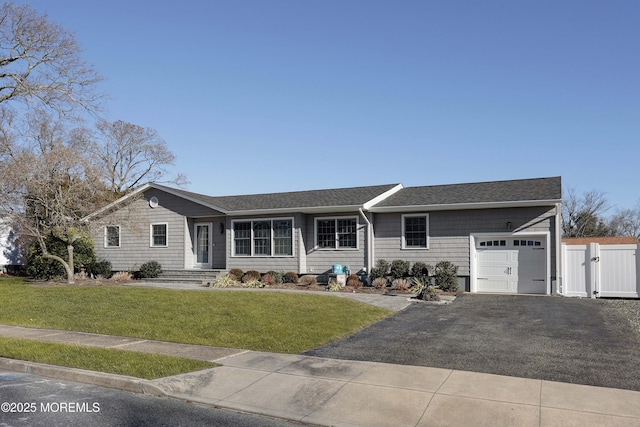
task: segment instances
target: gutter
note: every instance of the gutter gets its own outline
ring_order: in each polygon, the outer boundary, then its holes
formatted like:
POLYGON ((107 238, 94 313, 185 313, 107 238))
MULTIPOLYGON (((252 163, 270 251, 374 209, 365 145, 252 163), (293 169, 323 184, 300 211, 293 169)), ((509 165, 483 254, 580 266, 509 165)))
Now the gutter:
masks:
POLYGON ((373 241, 373 228, 372 224, 365 214, 362 208, 357 209, 367 224, 367 256, 366 269, 368 275, 372 267, 374 254, 373 241))

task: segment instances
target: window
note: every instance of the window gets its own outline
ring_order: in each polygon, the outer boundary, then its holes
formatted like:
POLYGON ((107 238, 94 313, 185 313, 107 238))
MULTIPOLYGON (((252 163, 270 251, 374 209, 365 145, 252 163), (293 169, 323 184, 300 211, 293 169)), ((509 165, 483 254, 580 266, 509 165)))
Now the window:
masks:
POLYGON ((267 220, 233 221, 233 256, 293 256, 293 219, 270 219, 267 220))
POLYGON ((278 256, 293 256, 293 239, 292 220, 273 220, 273 227, 274 254, 278 256))
POLYGON ((120 226, 105 226, 105 233, 104 248, 115 248, 120 247, 120 226))
POLYGON ((346 217, 344 218, 321 218, 316 220, 316 247, 323 249, 354 249, 358 248, 357 218, 353 217, 346 217))
MULTIPOLYGON (((481 241, 480 244, 481 247, 502 246, 502 247, 506 246, 506 240, 489 240, 485 241, 481 241)), ((517 242, 515 245, 517 246, 517 242)))
POLYGON ((271 255, 271 221, 257 221, 253 223, 254 243, 254 255, 259 255, 267 256, 271 255))
POLYGON ((244 256, 251 256, 251 228, 252 230, 251 222, 236 222, 233 227, 234 235, 235 251, 235 255, 244 256))
POLYGON ((168 223, 156 223, 151 225, 151 236, 150 247, 167 247, 168 245, 167 231, 168 231, 168 223))
POLYGON ((428 249, 428 214, 422 214, 420 215, 403 215, 403 230, 402 247, 405 249, 428 249))

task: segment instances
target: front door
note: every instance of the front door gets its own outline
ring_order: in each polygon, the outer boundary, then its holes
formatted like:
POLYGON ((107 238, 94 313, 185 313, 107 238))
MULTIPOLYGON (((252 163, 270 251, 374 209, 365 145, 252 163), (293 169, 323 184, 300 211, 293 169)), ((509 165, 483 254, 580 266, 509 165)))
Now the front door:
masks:
POLYGON ((212 223, 195 223, 195 255, 195 267, 202 268, 211 268, 212 264, 212 223))

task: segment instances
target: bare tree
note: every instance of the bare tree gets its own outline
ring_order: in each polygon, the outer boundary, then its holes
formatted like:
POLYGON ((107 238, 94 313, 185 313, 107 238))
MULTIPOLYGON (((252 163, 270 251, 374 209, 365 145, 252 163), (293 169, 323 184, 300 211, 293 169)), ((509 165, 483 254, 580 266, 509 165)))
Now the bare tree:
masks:
POLYGON ((113 122, 103 120, 98 122, 96 126, 100 134, 98 139, 90 146, 90 150, 94 157, 107 185, 111 190, 116 198, 123 195, 143 183, 162 180, 180 186, 186 184, 186 178, 183 174, 179 174, 171 179, 165 179, 169 174, 168 166, 174 165, 175 156, 169 149, 166 143, 157 133, 154 129, 140 126, 120 120, 113 122))
POLYGON ((593 190, 582 194, 581 196, 577 195, 574 189, 569 188, 566 192, 563 198, 562 219, 562 229, 564 237, 586 237, 605 236, 609 234, 609 230, 603 218, 609 206, 604 193, 593 190))
POLYGON ((49 21, 47 15, 40 15, 28 5, 17 6, 10 2, 6 2, 0 8, 0 106, 10 101, 21 102, 25 106, 30 107, 34 105, 46 106, 61 115, 69 113, 79 107, 93 111, 98 103, 100 96, 94 92, 96 84, 102 79, 94 68, 82 60, 80 56, 81 50, 74 36, 57 24, 49 21))
POLYGON ((49 116, 44 115, 38 120, 32 120, 33 132, 33 143, 14 147, 0 171, 0 184, 4 190, 0 194, 0 208, 14 230, 18 230, 22 236, 28 236, 38 242, 44 258, 55 260, 64 266, 69 284, 74 282, 74 244, 78 239, 87 235, 88 225, 82 218, 104 204, 106 191, 95 184, 99 181, 97 172, 78 149, 74 138, 83 134, 69 130, 52 121, 49 116), (67 258, 49 252, 46 241, 52 236, 66 243, 67 251, 67 258))
POLYGON ((618 236, 633 236, 640 239, 640 201, 635 209, 624 209, 616 211, 609 220, 609 227, 612 231, 612 234, 618 236))

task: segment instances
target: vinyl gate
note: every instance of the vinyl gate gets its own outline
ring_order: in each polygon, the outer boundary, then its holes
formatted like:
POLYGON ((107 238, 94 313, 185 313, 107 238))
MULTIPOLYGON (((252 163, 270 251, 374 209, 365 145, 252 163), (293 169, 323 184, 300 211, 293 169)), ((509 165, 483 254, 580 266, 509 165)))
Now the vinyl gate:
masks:
POLYGON ((613 297, 640 298, 640 264, 637 258, 640 246, 636 244, 601 244, 592 242, 587 244, 562 244, 563 281, 562 288, 562 294, 566 296, 597 297, 613 297))

